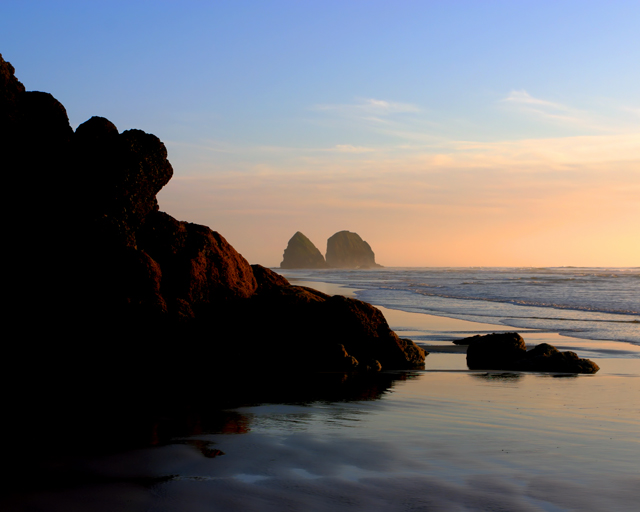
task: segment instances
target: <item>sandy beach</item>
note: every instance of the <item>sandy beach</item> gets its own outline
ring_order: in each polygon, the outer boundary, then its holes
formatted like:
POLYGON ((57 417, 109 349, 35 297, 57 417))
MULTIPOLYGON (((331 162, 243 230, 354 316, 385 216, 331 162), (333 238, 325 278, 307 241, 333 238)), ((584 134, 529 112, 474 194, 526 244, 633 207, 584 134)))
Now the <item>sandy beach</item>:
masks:
MULTIPOLYGON (((4 499, 2 510, 21 511, 241 511, 409 510, 610 511, 635 511, 640 497, 640 403, 626 397, 640 397, 640 360, 629 344, 610 343, 595 359, 602 369, 597 375, 563 375, 503 372, 468 372, 463 352, 447 339, 496 330, 497 326, 380 308, 391 325, 402 336, 421 335, 430 351, 424 371, 393 372, 373 378, 354 395, 324 400, 320 394, 307 400, 263 401, 216 411, 216 424, 194 419, 188 432, 158 444, 110 454, 65 459, 24 478, 46 478, 54 470, 76 476, 53 486, 37 486, 4 499)), ((547 333, 522 333, 528 343, 550 342, 563 347, 576 347, 581 354, 595 352, 591 342, 547 333)), ((324 283, 295 282, 329 293, 353 294, 351 290, 324 283)))

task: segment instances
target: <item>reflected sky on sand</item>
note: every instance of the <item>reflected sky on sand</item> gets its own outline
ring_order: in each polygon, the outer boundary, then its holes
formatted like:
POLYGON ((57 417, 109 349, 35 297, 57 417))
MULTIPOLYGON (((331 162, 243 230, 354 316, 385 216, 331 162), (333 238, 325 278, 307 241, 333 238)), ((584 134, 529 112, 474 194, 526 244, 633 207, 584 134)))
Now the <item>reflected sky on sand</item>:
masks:
POLYGON ((640 441, 637 434, 640 430, 640 376, 636 373, 590 375, 559 379, 549 375, 454 371, 413 372, 407 380, 392 380, 383 392, 365 399, 254 403, 219 410, 216 423, 192 419, 189 434, 163 438, 156 446, 74 461, 85 475, 92 475, 83 485, 32 493, 25 499, 29 506, 12 510, 85 510, 88 502, 98 503, 92 510, 139 510, 159 512, 224 511, 426 510, 445 511, 491 510, 526 511, 635 511, 640 497, 640 441))

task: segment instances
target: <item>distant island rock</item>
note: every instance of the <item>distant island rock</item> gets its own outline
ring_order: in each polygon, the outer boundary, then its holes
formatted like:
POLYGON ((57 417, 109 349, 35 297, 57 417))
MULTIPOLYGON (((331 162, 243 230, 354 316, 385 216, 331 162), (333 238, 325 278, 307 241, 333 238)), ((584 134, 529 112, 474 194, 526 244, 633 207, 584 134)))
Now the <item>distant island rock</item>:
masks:
POLYGON ((379 268, 382 266, 375 262, 375 255, 369 244, 356 233, 344 230, 336 233, 328 239, 327 244, 326 261, 330 268, 379 268))
POLYGON ((575 352, 568 351, 562 352, 550 344, 542 343, 527 351, 523 338, 516 332, 509 333, 496 333, 484 335, 478 335, 453 342, 459 345, 468 345, 467 352, 467 366, 473 370, 492 370, 525 371, 566 373, 581 373, 592 374, 600 370, 598 365, 588 359, 579 358, 575 352))
POLYGON ((298 230, 289 241, 287 247, 284 252, 283 260, 279 268, 286 269, 310 269, 329 268, 324 257, 314 244, 302 233, 298 230))

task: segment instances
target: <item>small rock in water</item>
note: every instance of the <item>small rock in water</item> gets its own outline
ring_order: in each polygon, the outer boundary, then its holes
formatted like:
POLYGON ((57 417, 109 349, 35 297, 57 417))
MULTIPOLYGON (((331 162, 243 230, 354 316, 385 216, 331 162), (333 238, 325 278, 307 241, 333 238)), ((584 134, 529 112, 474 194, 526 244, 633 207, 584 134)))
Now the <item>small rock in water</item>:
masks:
POLYGON ((467 352, 467 366, 471 369, 530 371, 567 373, 582 373, 591 374, 596 373, 599 369, 598 365, 588 359, 579 358, 575 352, 568 351, 562 352, 548 343, 540 344, 528 351, 522 337, 517 333, 495 333, 482 336, 478 335, 454 342, 459 345, 468 345, 467 352))
POLYGON ((477 336, 472 338, 467 349, 467 364, 470 369, 485 369, 508 370, 514 369, 516 362, 524 357, 526 353, 526 346, 522 337, 517 333, 495 333, 482 336, 477 336))

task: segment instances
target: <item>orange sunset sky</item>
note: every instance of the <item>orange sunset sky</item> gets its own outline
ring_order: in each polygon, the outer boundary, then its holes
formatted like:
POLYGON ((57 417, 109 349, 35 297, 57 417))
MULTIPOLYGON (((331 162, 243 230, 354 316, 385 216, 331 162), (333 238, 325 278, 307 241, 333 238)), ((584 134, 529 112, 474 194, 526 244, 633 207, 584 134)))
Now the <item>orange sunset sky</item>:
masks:
POLYGON ((176 174, 159 196, 160 207, 176 218, 205 224, 222 233, 251 263, 278 266, 289 238, 299 229, 324 253, 327 238, 339 230, 355 231, 371 244, 378 262, 386 266, 640 266, 640 6, 637 2, 553 1, 258 2, 240 0, 236 2, 4 2, 0 8, 0 51, 28 90, 50 91, 67 109, 73 128, 95 114, 109 118, 121 131, 135 127, 155 134, 165 143, 176 174))

